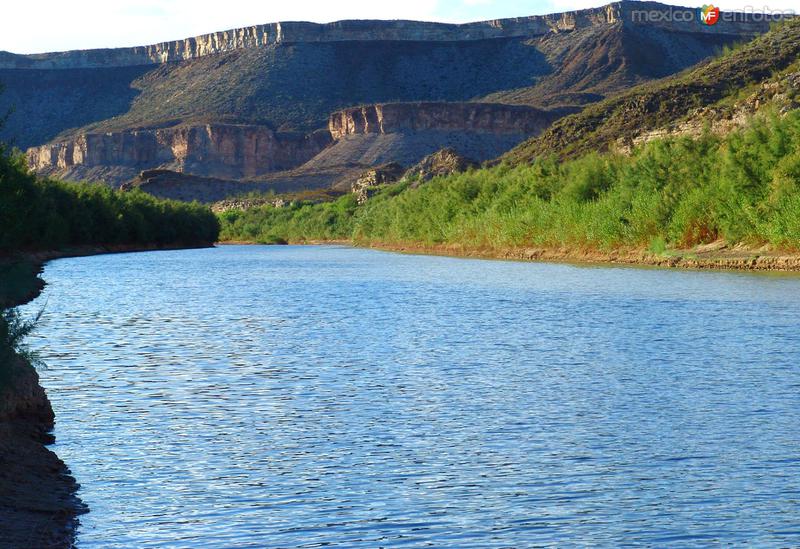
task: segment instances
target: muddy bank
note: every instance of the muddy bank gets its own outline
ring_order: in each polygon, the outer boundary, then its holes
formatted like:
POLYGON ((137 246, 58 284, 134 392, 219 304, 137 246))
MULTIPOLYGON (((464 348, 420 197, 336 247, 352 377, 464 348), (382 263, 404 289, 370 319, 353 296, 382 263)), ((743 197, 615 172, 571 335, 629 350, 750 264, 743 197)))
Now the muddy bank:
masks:
POLYGON ((65 464, 45 446, 53 442, 51 431, 54 424, 54 414, 34 368, 21 359, 12 364, 10 374, 0 390, 0 548, 60 548, 73 546, 78 515, 87 510, 76 495, 78 485, 65 464))
MULTIPOLYGON (((34 367, 21 357, 0 358, 8 362, 0 366, 0 548, 60 548, 73 546, 78 515, 86 510, 76 495, 78 486, 66 465, 45 446, 55 441, 50 433, 54 425, 54 413, 34 367)), ((32 258, 17 258, 13 260, 7 259, 0 264, 0 307, 14 307, 36 298, 45 284, 38 276, 42 263, 32 258)))
MULTIPOLYGON (((673 250, 660 254, 637 248, 603 251, 591 249, 522 247, 514 248, 494 248, 452 244, 391 243, 368 241, 335 240, 292 240, 287 243, 298 245, 347 245, 402 253, 423 254, 492 259, 570 263, 602 264, 659 267, 664 268, 733 270, 775 272, 800 272, 800 253, 773 251, 735 246, 729 247, 723 243, 714 243, 687 250, 673 250)), ((219 243, 225 245, 251 245, 259 243, 246 241, 224 241, 219 243)))
POLYGON ((776 272, 800 272, 800 253, 794 253, 747 248, 742 246, 731 246, 719 242, 687 250, 673 250, 660 254, 641 249, 623 249, 604 251, 591 249, 522 247, 518 248, 499 248, 477 247, 455 244, 426 245, 418 243, 394 243, 359 241, 354 242, 337 240, 327 241, 310 241, 295 241, 290 244, 343 244, 394 252, 508 260, 620 265, 689 269, 704 269, 776 272))
MULTIPOLYGON (((46 446, 55 442, 51 433, 55 422, 54 413, 34 367, 18 357, 0 367, 0 549, 67 548, 74 545, 78 516, 88 510, 76 495, 79 486, 66 465, 46 446)), ((0 308, 16 307, 37 298, 46 284, 39 276, 45 262, 59 258, 113 253, 175 249, 180 247, 94 246, 62 250, 31 252, 0 258, 0 308)))

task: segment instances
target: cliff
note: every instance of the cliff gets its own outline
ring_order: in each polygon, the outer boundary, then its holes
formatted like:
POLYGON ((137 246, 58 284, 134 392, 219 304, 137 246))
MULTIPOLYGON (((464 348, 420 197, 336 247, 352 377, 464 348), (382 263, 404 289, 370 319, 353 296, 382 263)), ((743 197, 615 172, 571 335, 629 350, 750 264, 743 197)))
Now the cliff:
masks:
POLYGON ((283 131, 307 132, 324 127, 331 112, 357 105, 393 102, 454 102, 475 101, 524 104, 546 109, 592 103, 639 83, 677 73, 734 43, 746 41, 767 28, 767 22, 748 17, 736 22, 723 20, 712 27, 698 24, 695 11, 642 2, 623 2, 592 10, 455 25, 401 21, 346 21, 328 24, 282 23, 221 32, 179 41, 133 48, 51 53, 22 56, 0 52, 0 80, 6 88, 0 96, 0 111, 14 110, 0 133, 0 140, 12 140, 22 148, 73 139, 82 134, 97 134, 184 125, 227 124, 265 125, 283 131))
POLYGON ((379 104, 345 109, 332 114, 328 125, 331 136, 337 140, 349 135, 366 134, 383 134, 401 132, 417 132, 434 130, 443 131, 482 132, 501 134, 537 134, 562 115, 562 113, 537 109, 531 107, 483 103, 446 103, 421 102, 407 103, 379 104))
MULTIPOLYGON (((219 188, 235 188, 240 181, 283 191, 349 185, 353 174, 393 161, 406 167, 447 146, 476 161, 492 159, 551 126, 557 118, 642 83, 676 74, 729 46, 767 29, 769 22, 747 15, 722 19, 712 27, 698 23, 696 11, 649 2, 616 2, 605 7, 566 13, 455 25, 406 21, 344 21, 326 24, 292 22, 255 26, 143 47, 16 56, 0 52, 0 79, 7 88, 0 98, 0 111, 14 109, 0 137, 28 150, 29 164, 40 173, 72 180, 104 181, 115 186, 135 179, 141 171, 161 168, 201 178, 230 182, 219 188)), ((186 196, 218 196, 212 181, 174 184, 172 179, 146 188, 188 189, 186 196)))
MULTIPOLYGON (((72 139, 31 148, 27 152, 28 166, 40 173, 75 179, 99 179, 116 186, 130 180, 140 171, 161 168, 211 179, 207 181, 193 181, 191 187, 199 194, 175 195, 184 198, 193 196, 212 201, 221 199, 218 192, 234 193, 235 180, 256 179, 305 166, 327 173, 333 166, 369 165, 394 161, 411 164, 444 146, 452 146, 480 160, 493 157, 527 137, 539 134, 565 112, 499 104, 426 102, 422 103, 390 103, 351 108, 333 113, 329 118, 328 129, 305 134, 276 132, 265 126, 218 124, 78 135, 72 139), (220 186, 216 194, 209 190, 215 185, 220 186), (383 140, 375 138, 388 135, 393 137, 383 140)), ((241 187, 243 193, 262 188, 247 183, 241 187)), ((175 187, 169 180, 149 187, 175 187)), ((186 188, 185 179, 181 179, 179 187, 186 188)), ((322 178, 329 184, 336 180, 322 178)))
POLYGON ((32 148, 27 151, 28 164, 36 171, 47 174, 77 166, 89 167, 120 166, 141 170, 163 166, 207 176, 227 178, 244 178, 292 168, 306 162, 331 142, 327 132, 315 132, 307 135, 276 132, 265 126, 241 125, 205 125, 201 126, 180 126, 171 128, 96 134, 82 134, 73 139, 32 148))
POLYGON ((504 159, 513 164, 527 163, 538 157, 553 155, 564 157, 579 156, 591 151, 602 151, 611 148, 629 149, 632 145, 667 135, 697 135, 708 129, 722 133, 740 124, 735 119, 744 120, 757 109, 754 104, 752 108, 730 108, 751 95, 754 102, 768 102, 777 93, 788 94, 790 99, 797 89, 794 79, 800 56, 800 20, 794 20, 778 26, 770 32, 720 57, 699 65, 690 71, 652 83, 633 87, 626 92, 587 107, 579 113, 562 118, 540 135, 529 140, 504 155, 504 159))
POLYGON ((555 14, 484 21, 464 24, 448 24, 402 20, 388 21, 351 20, 322 24, 303 22, 279 22, 217 32, 190 38, 138 47, 71 51, 25 55, 0 52, 0 68, 25 69, 56 69, 114 67, 156 64, 182 61, 230 51, 280 44, 353 41, 459 41, 541 36, 553 32, 567 32, 583 28, 613 24, 619 22, 635 25, 648 25, 680 32, 687 32, 687 25, 693 25, 691 31, 712 34, 755 34, 765 32, 769 26, 769 21, 742 17, 735 21, 723 21, 713 26, 700 25, 696 20, 696 10, 669 6, 653 2, 616 2, 604 7, 555 14), (668 15, 648 18, 641 13, 649 10, 668 15))

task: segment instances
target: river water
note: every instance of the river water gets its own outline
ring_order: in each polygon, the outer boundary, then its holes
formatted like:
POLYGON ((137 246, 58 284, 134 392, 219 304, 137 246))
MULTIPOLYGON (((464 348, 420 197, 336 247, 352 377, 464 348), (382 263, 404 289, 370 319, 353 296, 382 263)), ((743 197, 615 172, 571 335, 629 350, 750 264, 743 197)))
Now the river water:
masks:
POLYGON ((521 547, 545 545, 649 546, 726 544, 800 546, 800 277, 489 261, 404 255, 343 247, 223 247, 212 249, 112 255, 59 260, 46 266, 47 291, 25 311, 45 310, 45 320, 32 342, 50 367, 40 373, 57 415, 55 450, 82 484, 80 496, 92 511, 81 518, 78 547, 521 547))

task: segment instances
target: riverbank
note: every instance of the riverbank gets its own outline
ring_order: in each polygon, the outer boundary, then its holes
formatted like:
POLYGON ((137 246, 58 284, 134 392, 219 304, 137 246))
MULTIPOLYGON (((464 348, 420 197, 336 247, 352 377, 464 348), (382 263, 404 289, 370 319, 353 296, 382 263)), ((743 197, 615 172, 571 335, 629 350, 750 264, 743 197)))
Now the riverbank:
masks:
POLYGON ((88 510, 76 495, 79 487, 65 463, 46 446, 55 441, 50 432, 54 426, 54 413, 35 369, 28 363, 20 360, 11 366, 11 379, 0 391, 0 513, 0 547, 68 548, 73 546, 78 516, 88 510))
MULTIPOLYGON (((498 248, 474 247, 458 244, 447 244, 427 245, 419 243, 356 242, 341 239, 326 240, 309 240, 289 241, 290 244, 305 245, 340 244, 400 253, 506 260, 608 265, 644 266, 673 269, 726 270, 776 272, 800 272, 800 254, 769 250, 765 248, 755 249, 742 246, 729 246, 721 241, 687 250, 672 250, 659 254, 647 250, 631 248, 606 251, 589 249, 521 247, 517 248, 498 248)), ((256 242, 227 241, 218 243, 224 245, 252 245, 256 242)))
MULTIPOLYGON (((65 463, 46 446, 55 441, 50 433, 55 423, 54 413, 34 366, 20 357, 14 357, 11 364, 4 365, 0 394, 0 496, 0 547, 69 547, 73 545, 78 516, 87 510, 76 494, 79 487, 65 463)), ((14 258, 3 258, 0 268, 1 289, 0 306, 12 307, 24 304, 36 298, 45 286, 39 275, 44 262, 32 257, 19 256, 14 258)))
POLYGON ((800 272, 800 254, 787 254, 765 250, 757 250, 740 247, 729 248, 722 243, 717 243, 688 250, 675 250, 660 255, 643 249, 623 249, 608 251, 562 248, 557 249, 545 248, 514 248, 502 249, 469 247, 455 244, 429 245, 370 243, 365 247, 404 253, 442 255, 462 257, 567 263, 576 263, 643 266, 678 269, 762 271, 773 272, 800 272))
MULTIPOLYGON (((17 357, 7 368, 7 376, 0 385, 0 547, 68 548, 73 546, 79 515, 88 511, 77 495, 78 484, 63 461, 47 447, 55 441, 51 433, 55 423, 55 415, 34 366, 17 357)), ((46 262, 60 258, 106 254, 178 249, 206 246, 90 246, 59 250, 18 253, 12 256, 0 257, 0 307, 7 308, 23 305, 38 297, 45 285, 40 274, 46 262)))

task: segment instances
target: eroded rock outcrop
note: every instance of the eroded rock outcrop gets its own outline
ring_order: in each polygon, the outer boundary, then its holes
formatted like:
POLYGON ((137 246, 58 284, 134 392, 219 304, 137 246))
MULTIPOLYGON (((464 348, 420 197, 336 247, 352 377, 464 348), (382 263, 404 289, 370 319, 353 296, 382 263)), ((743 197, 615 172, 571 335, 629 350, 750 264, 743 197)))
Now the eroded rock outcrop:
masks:
MULTIPOLYGON (((28 164, 37 172, 47 174, 77 166, 123 166, 141 170, 159 167, 166 167, 181 172, 185 171, 204 176, 235 179, 252 177, 276 171, 290 169, 306 162, 330 143, 330 134, 326 132, 315 132, 308 135, 276 132, 265 126, 208 124, 201 126, 183 126, 161 129, 135 130, 112 133, 78 135, 75 139, 32 148, 27 151, 28 164)), ((111 184, 118 184, 122 181, 106 181, 111 184)))
POLYGON ((363 204, 371 197, 379 186, 394 182, 401 178, 405 170, 400 164, 393 162, 378 166, 370 169, 361 174, 357 180, 352 183, 351 187, 351 191, 355 196, 358 204, 363 204))
POLYGON ((782 116, 800 107, 800 72, 791 72, 776 80, 771 80, 763 83, 750 95, 737 102, 694 109, 683 119, 660 128, 636 133, 617 140, 614 149, 629 155, 634 148, 657 139, 680 137, 698 138, 707 132, 717 135, 723 136, 742 128, 752 121, 754 117, 765 111, 782 116))
POLYGON ((478 163, 470 159, 463 156, 451 148, 445 148, 425 157, 421 161, 406 172, 403 177, 407 179, 413 180, 411 187, 416 187, 421 183, 429 180, 435 177, 451 175, 479 167, 478 163))
POLYGON ((548 111, 526 106, 491 103, 418 102, 416 103, 392 103, 369 105, 345 109, 333 113, 329 120, 329 130, 333 139, 340 139, 348 135, 371 134, 384 134, 401 132, 440 131, 454 131, 533 135, 540 132, 564 113, 548 111))

